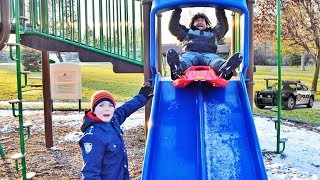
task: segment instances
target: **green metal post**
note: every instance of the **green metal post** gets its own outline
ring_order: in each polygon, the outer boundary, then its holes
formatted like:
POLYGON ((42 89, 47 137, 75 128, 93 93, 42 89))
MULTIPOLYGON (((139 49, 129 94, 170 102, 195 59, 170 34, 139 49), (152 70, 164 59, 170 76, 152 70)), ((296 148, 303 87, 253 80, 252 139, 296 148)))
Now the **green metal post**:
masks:
MULTIPOLYGON (((16 62, 17 82, 17 92, 19 103, 18 101, 18 106, 19 116, 18 114, 19 122, 19 128, 20 144, 20 148, 21 154, 25 154, 25 145, 24 134, 23 121, 23 117, 22 96, 21 77, 20 50, 20 45, 16 46, 16 62)), ((15 27, 16 39, 16 43, 19 44, 20 44, 20 28, 19 9, 20 3, 19 5, 19 0, 15 0, 15 22, 16 26, 15 27)), ((22 157, 21 160, 22 170, 21 168, 22 172, 23 179, 26 179, 26 161, 25 157, 22 157)))
POLYGON ((23 16, 24 18, 25 14, 25 0, 20 0, 19 3, 20 3, 19 8, 20 8, 19 13, 20 13, 19 16, 23 16))
POLYGON ((95 2, 94 4, 95 0, 92 0, 92 14, 93 18, 92 16, 93 28, 93 47, 96 48, 96 34, 95 31, 96 33, 95 27, 95 23, 96 25, 95 20, 95 2))
POLYGON ((41 0, 37 2, 39 3, 38 9, 39 13, 38 11, 39 21, 39 26, 40 32, 43 32, 43 28, 44 28, 41 22, 42 22, 42 18, 44 18, 40 15, 42 15, 42 8, 41 10, 42 4, 41 6, 42 2, 41 0))
POLYGON ((74 14, 74 4, 73 0, 71 2, 71 10, 70 8, 71 16, 71 40, 74 41, 75 37, 75 25, 74 21, 75 23, 74 14))
POLYGON ((110 15, 111 12, 110 7, 110 0, 107 0, 106 5, 106 11, 107 9, 106 16, 106 35, 107 39, 106 41, 107 47, 107 51, 111 51, 111 46, 110 41, 111 37, 110 33, 111 35, 111 30, 110 15))
POLYGON ((0 144, 0 153, 1 157, 4 157, 5 155, 5 153, 1 143, 0 144))
POLYGON ((113 53, 116 53, 116 47, 117 49, 116 44, 116 37, 117 39, 116 34, 117 36, 116 31, 116 27, 115 22, 116 16, 115 12, 116 14, 115 9, 116 9, 115 4, 115 0, 112 0, 112 24, 113 36, 113 40, 112 38, 113 42, 113 53))
POLYGON ((120 54, 120 35, 119 28, 120 30, 120 25, 119 21, 120 23, 119 14, 119 5, 118 0, 116 2, 116 25, 117 23, 116 27, 116 31, 117 43, 116 42, 117 46, 117 53, 120 54))
POLYGON ((59 9, 58 13, 60 14, 58 16, 59 20, 59 36, 61 36, 62 32, 62 15, 61 8, 62 4, 61 6, 61 0, 59 0, 58 8, 59 6, 58 10, 59 9))
POLYGON ((142 9, 143 7, 142 2, 141 0, 140 9, 140 23, 141 21, 140 26, 140 34, 141 38, 140 36, 141 53, 140 51, 141 57, 141 61, 144 62, 144 55, 143 57, 144 51, 144 44, 143 37, 144 39, 143 32, 143 22, 142 24, 143 20, 143 13, 142 9))
POLYGON ((106 26, 105 24, 106 28, 105 26, 106 32, 106 38, 105 42, 106 40, 105 45, 106 43, 105 47, 106 46, 105 50, 108 51, 109 49, 109 29, 110 25, 109 21, 108 16, 110 10, 108 8, 108 1, 106 1, 105 5, 106 9, 105 7, 106 12, 105 14, 105 18, 106 26))
POLYGON ((81 43, 82 42, 81 37, 81 16, 80 11, 81 7, 80 0, 77 0, 77 15, 78 29, 78 43, 81 43))
POLYGON ((281 68, 282 64, 281 49, 281 1, 279 0, 277 0, 277 53, 278 77, 278 83, 277 100, 278 106, 277 111, 278 109, 277 118, 277 152, 278 154, 282 152, 281 150, 280 152, 280 143, 281 145, 280 138, 280 134, 281 116, 281 104, 282 100, 281 95, 281 89, 282 85, 281 76, 281 68))
POLYGON ((87 9, 88 4, 87 0, 85 0, 85 33, 86 45, 88 46, 89 41, 88 36, 89 38, 88 33, 88 7, 87 9))
POLYGON ((135 0, 132 0, 132 30, 133 36, 132 34, 133 49, 133 59, 136 59, 136 42, 135 44, 136 39, 135 24, 135 0))
POLYGON ((15 11, 14 13, 15 5, 15 1, 10 1, 10 19, 13 19, 15 17, 15 13, 14 15, 15 11))
POLYGON ((40 14, 39 10, 40 12, 39 7, 40 9, 39 5, 40 7, 40 2, 37 1, 39 0, 34 0, 36 2, 34 4, 35 8, 34 6, 35 12, 35 24, 39 24, 40 25, 39 21, 40 23, 40 19, 39 12, 40 14))
POLYGON ((110 53, 112 50, 112 33, 111 28, 112 30, 111 23, 112 25, 111 20, 111 7, 110 3, 111 5, 110 1, 112 0, 108 0, 107 5, 108 3, 108 11, 109 9, 108 14, 108 19, 109 29, 108 27, 109 36, 108 34, 109 39, 108 44, 110 45, 108 45, 110 53))
POLYGON ((52 9, 52 19, 53 23, 52 21, 53 29, 53 33, 56 37, 57 33, 57 31, 56 27, 57 29, 56 22, 57 24, 56 19, 56 0, 53 0, 52 9))
POLYGON ((43 15, 45 15, 46 24, 45 25, 45 33, 48 34, 49 34, 49 23, 48 8, 48 0, 45 0, 44 3, 43 8, 44 10, 43 15))
POLYGON ((62 21, 62 38, 65 39, 65 18, 68 18, 64 16, 67 14, 65 14, 64 7, 65 7, 64 4, 64 0, 62 0, 61 9, 61 11, 62 15, 61 13, 62 21))
POLYGON ((104 43, 103 32, 103 21, 102 16, 103 18, 102 5, 102 0, 99 0, 99 24, 100 32, 99 39, 100 39, 99 43, 99 47, 100 49, 104 49, 103 47, 104 43))
POLYGON ((30 0, 29 2, 30 12, 30 23, 32 27, 32 30, 34 30, 34 0, 30 0))
POLYGON ((128 0, 124 0, 125 2, 124 1, 125 5, 125 24, 126 22, 125 27, 125 42, 126 56, 129 57, 129 37, 128 39, 129 35, 129 27, 128 23, 129 19, 128 6, 128 0))
POLYGON ((122 35, 123 28, 122 30, 123 25, 122 12, 122 0, 119 2, 119 10, 120 16, 119 14, 120 18, 119 16, 120 22, 119 21, 120 25, 120 55, 123 55, 123 49, 122 51, 123 41, 123 33, 122 35))

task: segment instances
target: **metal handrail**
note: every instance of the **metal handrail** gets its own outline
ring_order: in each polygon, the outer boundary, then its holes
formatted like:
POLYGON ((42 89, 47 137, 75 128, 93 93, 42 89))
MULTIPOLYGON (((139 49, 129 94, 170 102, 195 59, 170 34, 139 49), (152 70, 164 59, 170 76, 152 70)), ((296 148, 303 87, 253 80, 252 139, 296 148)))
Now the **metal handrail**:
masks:
MULTIPOLYGON (((26 28, 22 30, 22 34, 36 34, 51 38, 80 47, 115 57, 122 60, 137 64, 143 65, 144 58, 143 53, 142 9, 142 5, 140 1, 136 0, 75 0, 32 0, 26 1, 22 0, 19 2, 26 2, 23 6, 23 12, 19 15, 28 18, 26 28)), ((15 19, 11 10, 11 20, 15 19)), ((10 5, 15 6, 14 1, 10 5)))

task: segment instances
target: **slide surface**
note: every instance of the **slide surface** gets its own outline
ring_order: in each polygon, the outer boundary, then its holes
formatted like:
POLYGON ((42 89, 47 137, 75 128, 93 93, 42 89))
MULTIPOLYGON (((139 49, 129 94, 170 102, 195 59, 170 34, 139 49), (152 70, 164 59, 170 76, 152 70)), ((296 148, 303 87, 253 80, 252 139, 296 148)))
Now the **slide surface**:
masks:
POLYGON ((253 118, 248 105, 248 100, 244 90, 240 81, 229 81, 229 86, 225 88, 216 88, 201 82, 196 82, 184 88, 172 88, 172 81, 159 81, 157 85, 151 115, 151 123, 149 131, 144 163, 142 179, 185 179, 195 180, 198 179, 267 179, 264 165, 253 122, 253 118))

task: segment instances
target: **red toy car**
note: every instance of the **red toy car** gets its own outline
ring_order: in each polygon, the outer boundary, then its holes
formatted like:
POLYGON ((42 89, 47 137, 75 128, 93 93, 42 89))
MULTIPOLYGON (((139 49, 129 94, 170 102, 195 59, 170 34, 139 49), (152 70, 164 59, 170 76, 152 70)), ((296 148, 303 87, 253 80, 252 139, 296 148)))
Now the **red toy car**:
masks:
POLYGON ((213 86, 218 87, 225 87, 228 85, 228 81, 218 76, 217 75, 213 69, 209 66, 193 66, 186 70, 186 71, 183 76, 182 76, 174 81, 172 82, 173 86, 179 88, 187 86, 190 83, 194 81, 206 81, 212 84, 213 86))

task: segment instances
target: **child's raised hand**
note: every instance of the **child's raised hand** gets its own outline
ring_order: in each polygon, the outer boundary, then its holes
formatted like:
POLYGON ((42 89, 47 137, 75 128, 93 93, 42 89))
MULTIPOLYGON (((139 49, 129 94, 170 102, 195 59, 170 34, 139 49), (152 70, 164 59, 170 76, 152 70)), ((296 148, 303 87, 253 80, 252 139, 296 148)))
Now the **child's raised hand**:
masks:
POLYGON ((151 99, 153 96, 153 87, 149 84, 147 84, 142 87, 141 88, 139 92, 139 94, 141 94, 146 97, 147 100, 151 99))

